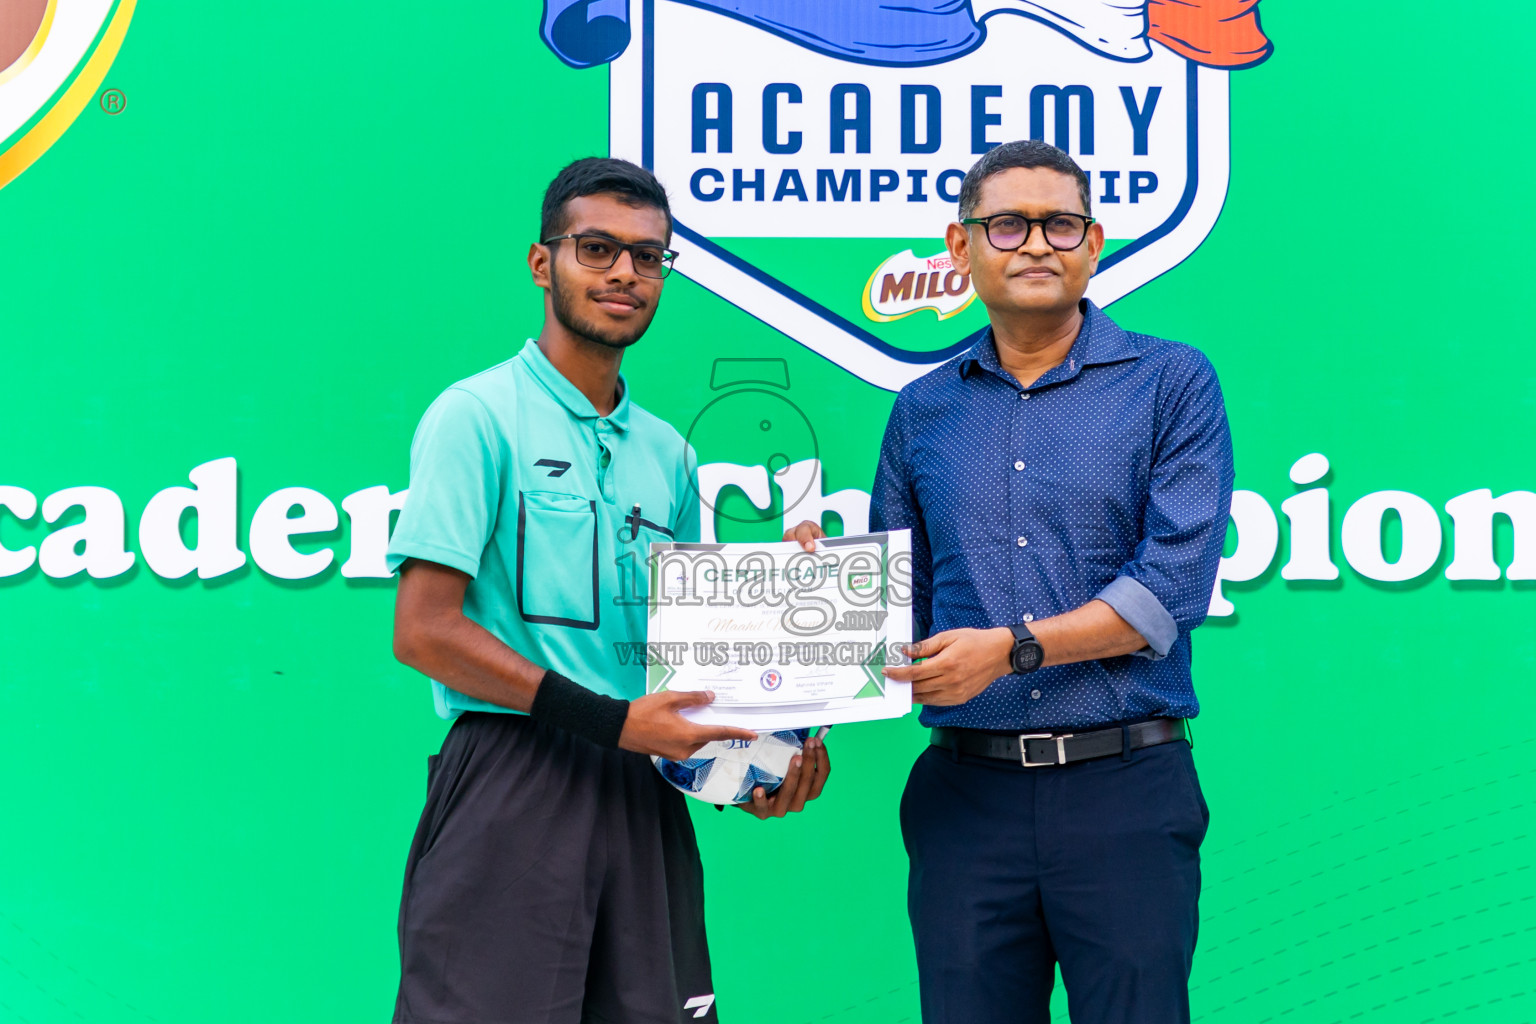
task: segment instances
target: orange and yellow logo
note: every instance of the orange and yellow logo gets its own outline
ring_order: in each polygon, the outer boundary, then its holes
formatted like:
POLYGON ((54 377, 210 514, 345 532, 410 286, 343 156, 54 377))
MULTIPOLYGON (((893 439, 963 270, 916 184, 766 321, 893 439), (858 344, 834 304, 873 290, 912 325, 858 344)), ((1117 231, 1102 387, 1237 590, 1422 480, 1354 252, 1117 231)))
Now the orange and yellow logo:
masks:
POLYGON ((78 117, 100 87, 119 50, 137 0, 5 0, 0 5, 0 189, 11 182, 38 159, 78 117))

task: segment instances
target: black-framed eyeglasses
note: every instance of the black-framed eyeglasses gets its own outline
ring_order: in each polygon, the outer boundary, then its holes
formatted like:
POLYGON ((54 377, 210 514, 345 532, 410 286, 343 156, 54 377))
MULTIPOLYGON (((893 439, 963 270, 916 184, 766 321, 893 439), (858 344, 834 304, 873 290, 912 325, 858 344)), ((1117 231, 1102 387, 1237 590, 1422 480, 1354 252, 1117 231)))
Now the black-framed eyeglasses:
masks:
POLYGON ((1029 218, 1017 213, 1001 213, 983 218, 964 218, 961 224, 983 224, 990 245, 1001 250, 1016 250, 1026 244, 1036 225, 1040 225, 1047 243, 1059 251, 1069 251, 1078 248, 1085 240, 1088 227, 1096 221, 1094 217, 1059 211, 1045 218, 1029 218))
POLYGON ((582 265, 595 269, 608 269, 615 264, 621 252, 628 251, 636 274, 652 278, 665 278, 671 271, 678 252, 650 244, 627 243, 599 234, 566 234, 546 239, 542 244, 549 245, 564 239, 574 239, 576 260, 582 265))

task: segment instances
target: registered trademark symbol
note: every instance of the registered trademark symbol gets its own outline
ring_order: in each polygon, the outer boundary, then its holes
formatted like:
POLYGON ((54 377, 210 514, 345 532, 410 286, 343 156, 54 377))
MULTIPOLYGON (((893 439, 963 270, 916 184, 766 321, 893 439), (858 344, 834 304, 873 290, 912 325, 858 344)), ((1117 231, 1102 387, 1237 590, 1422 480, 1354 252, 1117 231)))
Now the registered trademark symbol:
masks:
POLYGON ((99 106, 106 113, 114 116, 121 113, 126 108, 126 96, 121 90, 113 88, 104 91, 99 98, 99 106))

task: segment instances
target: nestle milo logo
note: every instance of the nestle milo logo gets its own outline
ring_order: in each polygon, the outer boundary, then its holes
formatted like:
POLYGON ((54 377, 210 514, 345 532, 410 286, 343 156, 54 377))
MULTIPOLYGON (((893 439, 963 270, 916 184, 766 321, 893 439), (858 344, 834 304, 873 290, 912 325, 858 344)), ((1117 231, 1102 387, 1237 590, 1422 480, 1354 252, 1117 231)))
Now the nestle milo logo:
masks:
POLYGON ((863 299, 865 315, 872 320, 882 322, 892 321, 926 309, 935 313, 940 320, 954 316, 969 306, 975 295, 970 286, 969 275, 955 270, 947 250, 922 259, 908 249, 885 260, 877 267, 867 283, 863 299))

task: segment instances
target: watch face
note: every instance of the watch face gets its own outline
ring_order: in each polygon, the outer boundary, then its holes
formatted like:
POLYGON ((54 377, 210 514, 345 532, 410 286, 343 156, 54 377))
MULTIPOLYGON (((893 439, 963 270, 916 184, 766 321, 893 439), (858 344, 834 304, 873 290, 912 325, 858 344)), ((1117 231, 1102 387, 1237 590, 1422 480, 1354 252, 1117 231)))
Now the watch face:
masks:
POLYGON ((1034 641, 1026 641, 1016 646, 1013 655, 1013 663, 1015 672, 1021 674, 1031 672, 1039 667, 1043 659, 1043 650, 1039 643, 1034 641))

